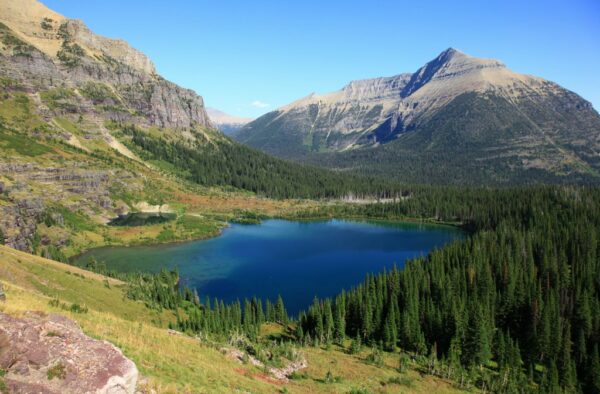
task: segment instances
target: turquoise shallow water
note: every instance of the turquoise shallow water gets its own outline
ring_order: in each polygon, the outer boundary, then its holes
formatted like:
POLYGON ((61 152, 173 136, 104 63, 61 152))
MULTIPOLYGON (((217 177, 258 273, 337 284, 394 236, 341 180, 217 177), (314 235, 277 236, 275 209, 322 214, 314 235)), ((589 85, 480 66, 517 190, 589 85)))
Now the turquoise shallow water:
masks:
POLYGON ((367 273, 377 273, 395 266, 401 268, 407 259, 427 254, 431 249, 464 237, 462 230, 450 227, 403 223, 336 220, 301 222, 278 220, 268 220, 256 225, 234 224, 224 230, 221 236, 211 239, 184 243, 154 246, 98 248, 76 257, 75 263, 85 264, 92 257, 105 262, 108 268, 125 272, 136 271, 158 272, 162 267, 171 268, 177 266, 183 281, 186 285, 196 288, 202 299, 207 295, 228 301, 254 296, 274 300, 281 294, 290 313, 294 314, 307 307, 315 296, 323 297, 336 295, 343 288, 348 289, 360 283, 367 273))

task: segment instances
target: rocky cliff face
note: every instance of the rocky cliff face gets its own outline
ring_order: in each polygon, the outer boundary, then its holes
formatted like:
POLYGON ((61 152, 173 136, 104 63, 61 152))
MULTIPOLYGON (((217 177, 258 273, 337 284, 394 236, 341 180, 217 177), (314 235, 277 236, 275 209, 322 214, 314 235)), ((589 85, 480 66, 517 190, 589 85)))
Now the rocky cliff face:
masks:
POLYGON ((513 72, 498 60, 475 58, 450 48, 412 74, 403 74, 393 77, 354 81, 339 91, 322 95, 313 94, 265 115, 246 125, 233 136, 240 141, 283 158, 294 158, 339 168, 369 167, 371 173, 380 172, 377 167, 387 166, 386 175, 394 175, 405 168, 390 165, 386 160, 397 160, 388 154, 383 157, 379 152, 395 149, 420 160, 425 152, 441 152, 436 157, 452 153, 467 162, 474 152, 458 149, 473 144, 477 145, 476 159, 484 163, 498 154, 491 152, 510 151, 503 165, 515 168, 532 168, 564 175, 579 171, 596 176, 599 170, 597 154, 600 150, 600 117, 588 101, 554 83, 543 79, 513 72), (484 115, 476 115, 481 107, 487 107, 484 115), (459 106, 464 113, 455 112, 459 106))
POLYGON ((108 342, 95 340, 86 336, 72 320, 56 315, 45 315, 31 312, 21 319, 0 313, 0 367, 5 373, 0 378, 11 393, 63 393, 134 394, 138 379, 138 371, 134 363, 123 355, 121 351, 108 342))
POLYGON ((153 63, 141 52, 129 46, 126 42, 98 36, 89 30, 81 21, 67 19, 47 9, 36 0, 1 0, 0 5, 0 27, 3 44, 0 51, 0 75, 25 85, 31 92, 48 90, 60 87, 80 90, 83 94, 75 98, 84 105, 91 104, 90 108, 105 120, 114 120, 166 128, 210 127, 202 98, 192 91, 165 80, 157 75, 153 63), (90 88, 91 84, 101 84, 96 89, 90 88))
POLYGON ((43 166, 31 163, 10 163, 0 159, 0 176, 10 176, 10 183, 3 183, 2 191, 4 204, 0 204, 0 242, 15 249, 26 251, 35 251, 40 246, 51 246, 59 248, 68 242, 69 233, 57 230, 65 225, 63 215, 56 207, 61 206, 75 212, 90 216, 96 216, 102 212, 106 212, 110 215, 115 215, 125 208, 114 199, 112 191, 121 189, 133 192, 143 187, 140 181, 136 179, 132 173, 122 170, 96 169, 85 166, 76 167, 71 163, 65 167, 51 166, 43 166), (46 222, 60 225, 53 229, 52 233, 45 233, 37 225, 46 222))
POLYGON ((128 208, 122 197, 138 196, 148 180, 138 172, 151 166, 126 147, 122 129, 131 125, 160 137, 193 143, 201 136, 214 132, 205 110, 202 97, 159 76, 149 58, 123 41, 97 36, 79 20, 72 20, 50 10, 36 0, 0 0, 0 242, 17 249, 38 253, 54 250, 52 258, 61 259, 60 250, 75 233, 82 233, 77 223, 55 226, 51 232, 44 223, 63 222, 62 209, 90 219, 100 224, 128 208))

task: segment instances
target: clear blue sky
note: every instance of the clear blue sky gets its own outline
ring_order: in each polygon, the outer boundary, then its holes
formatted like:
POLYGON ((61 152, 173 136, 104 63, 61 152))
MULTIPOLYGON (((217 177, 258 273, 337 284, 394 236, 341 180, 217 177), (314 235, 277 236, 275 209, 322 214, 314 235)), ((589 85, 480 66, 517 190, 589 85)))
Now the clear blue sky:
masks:
POLYGON ((408 1, 303 0, 299 1, 159 0, 42 0, 46 5, 68 17, 82 19, 93 31, 106 36, 124 39, 151 57, 161 75, 202 95, 207 105, 239 116, 257 116, 313 92, 321 93, 339 89, 350 80, 412 72, 450 46, 474 56, 499 58, 515 71, 544 77, 578 93, 600 109, 600 1, 596 0, 408 1))

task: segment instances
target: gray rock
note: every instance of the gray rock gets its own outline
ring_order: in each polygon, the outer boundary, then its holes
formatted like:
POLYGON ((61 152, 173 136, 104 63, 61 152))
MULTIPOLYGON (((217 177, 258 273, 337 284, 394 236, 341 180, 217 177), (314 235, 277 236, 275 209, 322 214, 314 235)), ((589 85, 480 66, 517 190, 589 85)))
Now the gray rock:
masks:
POLYGON ((134 363, 123 355, 120 350, 108 342, 92 339, 84 334, 76 323, 64 317, 51 314, 46 316, 40 313, 29 313, 21 319, 0 313, 0 367, 6 371, 4 380, 10 392, 19 393, 39 392, 44 393, 94 393, 127 394, 135 392, 138 376, 138 371, 134 363))

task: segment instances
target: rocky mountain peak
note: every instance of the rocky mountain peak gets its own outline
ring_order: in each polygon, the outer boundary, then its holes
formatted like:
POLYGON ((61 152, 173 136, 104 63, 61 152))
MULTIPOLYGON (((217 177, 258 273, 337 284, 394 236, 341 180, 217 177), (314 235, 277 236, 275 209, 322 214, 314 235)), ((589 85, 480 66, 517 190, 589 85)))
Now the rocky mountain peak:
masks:
POLYGON ((85 50, 90 56, 105 56, 111 58, 137 70, 152 75, 156 73, 155 67, 148 57, 122 40, 104 37, 94 33, 80 20, 69 19, 49 9, 37 0, 0 0, 0 21, 9 27, 24 40, 49 56, 55 58, 66 40, 71 44, 77 44, 85 50))
POLYGON ((442 52, 434 59, 427 63, 413 74, 401 93, 402 97, 407 97, 429 82, 435 80, 442 80, 465 75, 466 74, 475 73, 481 69, 492 68, 502 69, 506 67, 502 62, 492 59, 478 58, 470 56, 454 48, 448 48, 442 52))
POLYGON ((80 20, 69 19, 64 22, 62 29, 68 34, 72 41, 87 49, 97 55, 109 56, 114 59, 135 69, 152 75, 156 73, 155 67, 152 61, 144 54, 140 51, 130 46, 126 41, 119 39, 113 39, 101 36, 95 34, 80 20))
POLYGON ((447 152, 454 152, 459 172, 464 172, 466 157, 488 160, 488 151, 500 152, 494 159, 503 166, 546 172, 550 174, 558 173, 560 168, 577 163, 578 168, 587 168, 590 173, 595 171, 600 118, 587 101, 554 83, 537 77, 513 72, 498 60, 472 57, 454 48, 448 48, 420 68, 415 73, 353 81, 340 90, 326 94, 308 96, 250 122, 234 135, 239 141, 280 157, 326 163, 337 169, 354 169, 364 164, 371 170, 389 176, 404 172, 414 164, 413 159, 429 165, 432 159, 428 152, 436 151, 440 158, 453 157, 447 152), (571 147, 572 151, 555 151, 561 144, 571 147), (479 147, 472 151, 465 146, 479 147), (363 161, 357 165, 356 157, 363 161), (410 154, 412 159, 404 159, 410 154))
POLYGON ((212 124, 218 129, 222 132, 227 135, 231 134, 238 130, 246 124, 255 119, 253 118, 241 117, 228 114, 224 112, 214 108, 206 108, 207 114, 212 124))
MULTIPOLYGON (((5 45, 0 46, 0 76, 17 81, 29 91, 53 92, 57 89, 66 89, 70 93, 62 99, 70 101, 61 105, 50 105, 53 116, 62 116, 79 111, 93 115, 90 120, 104 135, 108 133, 104 126, 107 120, 135 124, 143 127, 156 126, 162 128, 211 128, 202 98, 192 91, 181 87, 157 75, 154 65, 148 57, 122 40, 103 37, 92 32, 82 21, 69 19, 49 9, 37 0, 0 0, 0 34, 5 45), (64 111, 67 106, 72 111, 64 111)), ((47 92, 44 96, 49 101, 47 92)))

